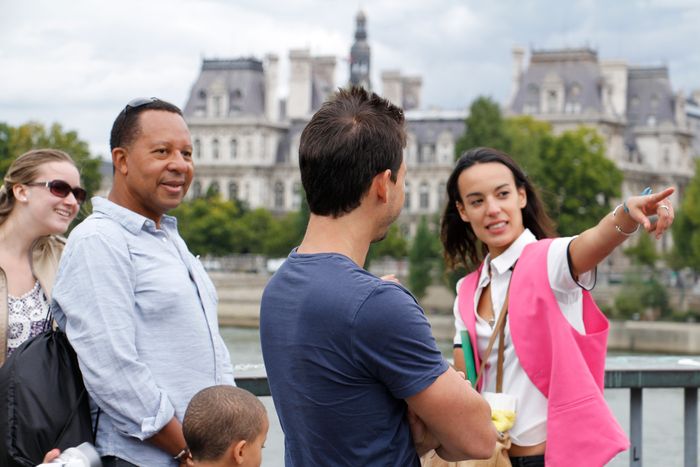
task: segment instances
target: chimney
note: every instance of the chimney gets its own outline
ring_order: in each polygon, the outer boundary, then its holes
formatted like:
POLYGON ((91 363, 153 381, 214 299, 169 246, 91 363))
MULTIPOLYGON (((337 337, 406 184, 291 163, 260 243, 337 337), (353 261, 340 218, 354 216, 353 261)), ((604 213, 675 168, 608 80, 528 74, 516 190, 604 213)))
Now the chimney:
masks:
POLYGON ((312 61, 309 49, 297 49, 290 51, 289 55, 290 65, 290 79, 289 92, 287 104, 287 116, 291 119, 308 117, 311 113, 312 87, 312 61))
POLYGON ((514 100, 519 90, 520 84, 521 79, 523 74, 523 68, 525 51, 524 47, 516 46, 512 48, 513 69, 511 97, 510 98, 510 105, 512 106, 514 100))
POLYGON ((381 73, 382 89, 383 97, 390 101, 392 104, 403 107, 403 83, 400 71, 396 70, 388 70, 381 73))
POLYGON ((404 110, 411 110, 420 108, 421 102, 422 82, 422 78, 419 76, 408 76, 403 78, 403 106, 404 110))
POLYGON ((272 122, 275 122, 280 120, 279 104, 277 94, 278 77, 279 63, 278 56, 274 54, 269 54, 265 56, 265 113, 268 120, 272 122))

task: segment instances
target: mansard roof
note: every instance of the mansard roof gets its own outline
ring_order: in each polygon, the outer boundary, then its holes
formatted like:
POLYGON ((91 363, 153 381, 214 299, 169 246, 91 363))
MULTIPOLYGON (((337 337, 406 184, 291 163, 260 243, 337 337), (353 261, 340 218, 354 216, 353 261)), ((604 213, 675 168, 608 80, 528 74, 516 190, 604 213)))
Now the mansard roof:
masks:
POLYGON ((446 131, 452 134, 455 140, 459 138, 465 131, 465 120, 468 114, 466 110, 413 110, 405 112, 407 132, 413 134, 418 144, 435 144, 442 133, 446 131))
POLYGON ((666 121, 675 122, 674 95, 671 86, 667 67, 629 67, 628 72, 627 101, 627 119, 631 125, 646 125, 651 117, 658 124, 666 121))
POLYGON ((263 115, 265 111, 265 82, 262 61, 252 58, 240 58, 236 59, 203 59, 200 74, 191 89, 190 94, 184 109, 184 114, 186 118, 201 116, 206 113, 207 99, 213 93, 225 93, 228 97, 229 106, 226 116, 235 115, 263 115))
POLYGON ((583 112, 590 111, 603 112, 601 94, 602 76, 596 52, 590 49, 539 50, 532 50, 529 66, 522 75, 518 91, 511 106, 514 113, 524 113, 524 108, 528 99, 528 92, 535 90, 539 93, 547 80, 558 80, 563 86, 566 97, 574 87, 578 87, 578 101, 583 112))

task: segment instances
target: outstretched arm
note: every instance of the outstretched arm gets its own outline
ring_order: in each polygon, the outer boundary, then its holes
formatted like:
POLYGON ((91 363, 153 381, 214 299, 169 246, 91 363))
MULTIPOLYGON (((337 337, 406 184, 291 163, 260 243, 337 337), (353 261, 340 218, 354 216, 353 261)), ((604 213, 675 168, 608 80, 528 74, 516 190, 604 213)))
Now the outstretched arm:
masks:
POLYGON ((615 208, 613 212, 607 215, 594 227, 587 230, 571 241, 570 250, 572 271, 576 277, 593 269, 617 247, 625 241, 640 226, 658 239, 672 224, 674 217, 674 211, 668 197, 674 192, 674 188, 667 188, 660 192, 630 197, 625 203, 627 210, 621 205, 615 208), (653 215, 659 216, 654 223, 649 219, 653 215))

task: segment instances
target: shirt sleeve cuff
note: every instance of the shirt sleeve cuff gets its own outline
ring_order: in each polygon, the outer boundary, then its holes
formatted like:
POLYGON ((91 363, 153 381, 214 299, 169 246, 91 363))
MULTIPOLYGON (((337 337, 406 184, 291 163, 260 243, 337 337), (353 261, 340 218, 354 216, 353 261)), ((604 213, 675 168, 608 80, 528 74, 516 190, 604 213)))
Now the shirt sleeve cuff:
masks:
POLYGON ((140 433, 136 434, 137 439, 144 440, 153 436, 159 432, 175 415, 174 407, 173 406, 165 394, 161 393, 161 398, 158 410, 154 417, 145 417, 141 423, 140 433))

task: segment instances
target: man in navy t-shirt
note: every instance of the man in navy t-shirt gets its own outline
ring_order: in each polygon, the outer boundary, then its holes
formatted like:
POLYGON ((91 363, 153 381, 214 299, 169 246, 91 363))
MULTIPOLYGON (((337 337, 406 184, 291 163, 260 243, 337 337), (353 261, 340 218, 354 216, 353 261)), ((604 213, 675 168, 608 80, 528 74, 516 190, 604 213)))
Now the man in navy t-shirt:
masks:
POLYGON ((302 181, 311 212, 305 238, 268 283, 261 303, 261 333, 262 349, 273 399, 285 436, 285 462, 287 466, 420 466, 419 455, 433 448, 446 460, 490 457, 497 435, 491 422, 489 406, 441 356, 424 313, 411 294, 399 284, 378 278, 362 269, 370 243, 383 239, 403 207, 406 166, 403 160, 405 135, 403 111, 375 94, 358 88, 341 90, 316 113, 302 133, 299 154, 302 181))

